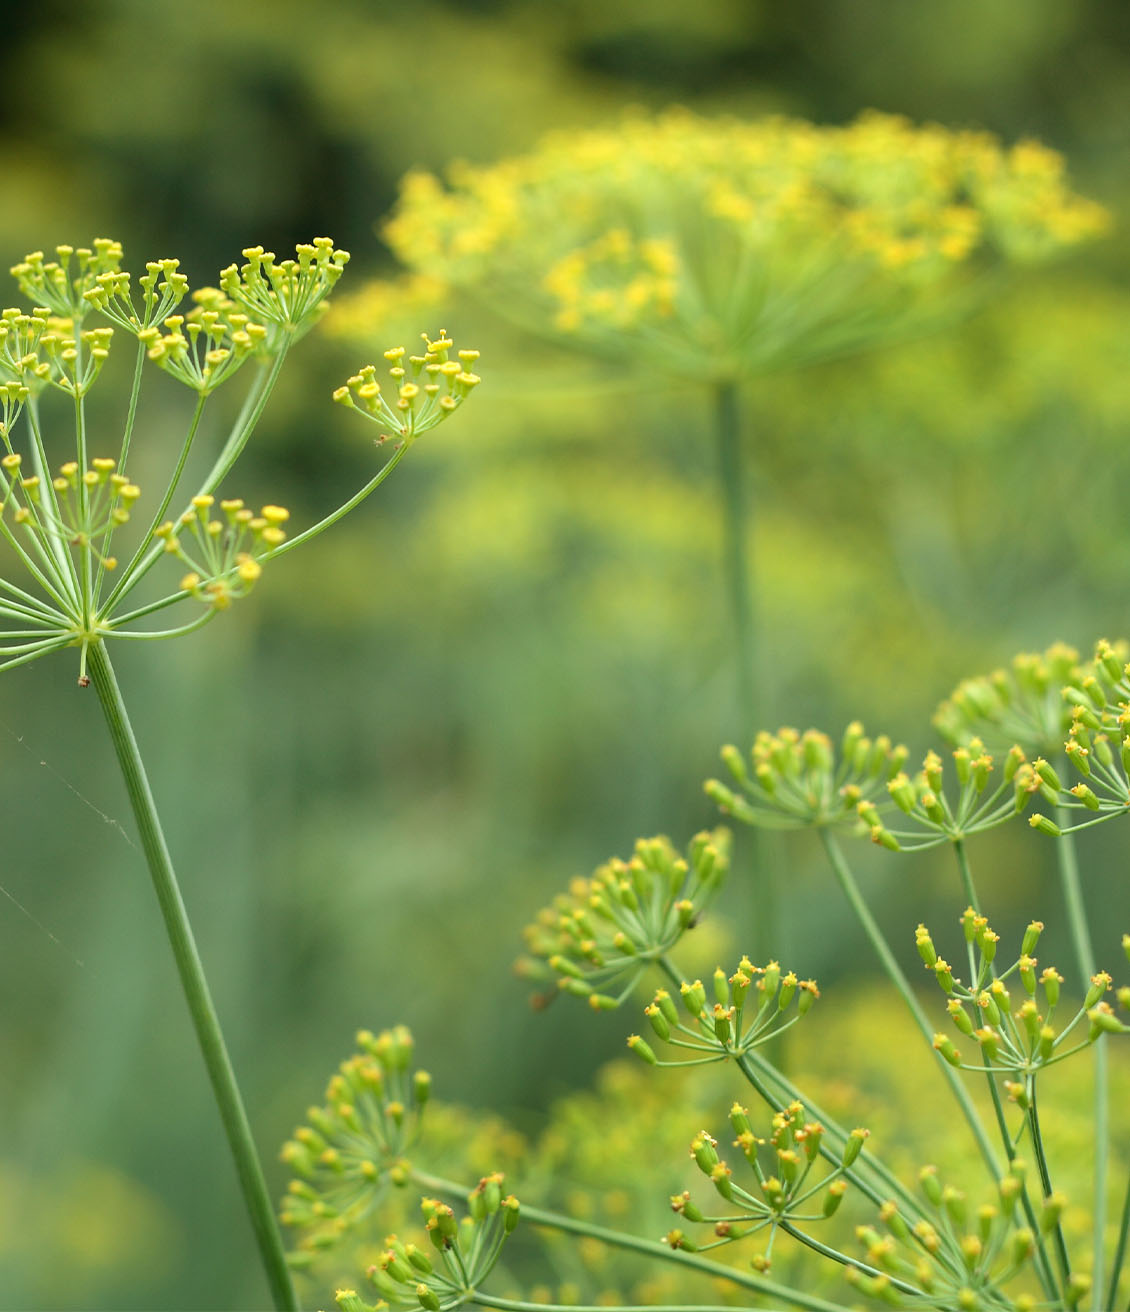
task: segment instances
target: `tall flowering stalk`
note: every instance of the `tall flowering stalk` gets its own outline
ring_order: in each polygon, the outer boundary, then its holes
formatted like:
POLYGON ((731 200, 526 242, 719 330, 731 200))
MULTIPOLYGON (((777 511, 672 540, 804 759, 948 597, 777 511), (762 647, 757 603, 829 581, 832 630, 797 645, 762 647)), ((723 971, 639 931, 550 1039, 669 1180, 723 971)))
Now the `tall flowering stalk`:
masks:
POLYGON ((293 538, 288 536, 289 511, 273 503, 254 506, 219 490, 259 424, 290 348, 320 319, 349 256, 322 237, 283 260, 257 246, 243 251, 245 263, 222 271, 218 287, 191 291, 176 259, 153 261, 136 281, 122 269, 122 247, 104 238, 86 248, 58 247, 55 260, 33 252, 11 270, 31 309, 6 308, 0 318, 0 534, 10 551, 0 583, 0 671, 70 648, 78 654, 78 684, 95 688, 125 782, 164 923, 276 1307, 297 1307, 258 1156, 142 759, 107 647, 116 640, 148 642, 187 635, 211 622, 254 587, 268 562, 315 537, 368 496, 392 472, 416 438, 458 409, 479 379, 471 370, 477 352, 452 353, 454 344, 442 333, 413 356, 398 348, 385 353, 391 377, 387 400, 373 366, 366 366, 333 395, 380 427, 377 446, 387 453, 368 482, 351 499, 293 538), (179 447, 174 444, 164 489, 148 499, 129 475, 142 381, 159 369, 188 390, 193 404, 179 447), (241 412, 217 450, 202 481, 185 490, 182 478, 211 396, 250 363, 253 376, 241 412), (102 379, 116 331, 136 341, 132 379, 118 432, 94 433, 88 427, 87 396, 102 379), (171 583, 157 581, 172 561, 177 566, 171 583))
MULTIPOLYGON (((1010 265, 1037 263, 1092 238, 1107 225, 1104 209, 1070 191, 1061 156, 1030 140, 1005 149, 988 133, 914 125, 903 118, 871 112, 846 126, 822 127, 781 117, 747 123, 672 110, 656 117, 632 116, 609 129, 552 133, 530 153, 486 166, 453 163, 443 180, 423 171, 408 175, 383 235, 410 275, 391 291, 425 297, 462 289, 525 330, 553 337, 604 362, 620 361, 701 390, 713 440, 722 548, 721 569, 734 638, 736 729, 752 736, 765 699, 766 638, 760 633, 751 540, 755 514, 743 393, 758 376, 880 346, 937 325, 982 298, 992 276, 1010 265)), ((387 284, 361 291, 353 304, 363 323, 390 297, 387 284)))

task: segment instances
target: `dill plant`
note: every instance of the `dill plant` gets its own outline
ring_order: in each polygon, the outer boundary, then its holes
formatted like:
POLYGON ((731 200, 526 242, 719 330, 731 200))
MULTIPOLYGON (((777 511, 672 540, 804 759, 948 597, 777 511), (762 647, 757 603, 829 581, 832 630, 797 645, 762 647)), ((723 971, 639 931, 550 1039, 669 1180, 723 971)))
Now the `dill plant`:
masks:
MULTIPOLYGON (((735 727, 749 736, 764 712, 773 653, 758 617, 751 456, 756 460, 757 381, 766 375, 880 348, 935 329, 983 303, 1009 270, 1039 263, 1099 236, 1108 224, 1105 209, 1071 190, 1061 156, 1032 140, 1005 147, 988 132, 914 124, 898 116, 869 111, 845 126, 825 126, 779 117, 750 122, 673 109, 652 117, 636 113, 609 127, 551 133, 528 153, 484 165, 455 161, 442 178, 419 170, 408 175, 382 234, 407 274, 360 290, 342 310, 338 332, 359 336, 397 300, 437 301, 458 292, 517 326, 628 374, 628 386, 667 385, 695 391, 714 448, 715 504, 721 531, 720 578, 732 627, 735 727)), ((758 889, 768 945, 776 919, 769 882, 758 889)))
MULTIPOLYGON (((547 996, 574 996, 596 1012, 635 1007, 641 1023, 626 1043, 655 1081, 675 1080, 662 1117, 704 1113, 687 1088, 710 1067, 729 1092, 729 1112, 685 1128, 684 1180, 667 1198, 674 1219, 660 1241, 577 1208, 540 1206, 548 1181, 496 1133, 497 1166, 466 1182, 450 1178, 428 1148, 429 1117, 446 1124, 405 1029, 366 1033, 282 1153, 295 1172, 282 1218, 299 1235, 293 1261, 312 1272, 340 1272, 339 1253, 367 1262, 367 1294, 340 1286, 336 1302, 346 1312, 394 1306, 444 1312, 469 1304, 509 1312, 585 1306, 586 1271, 523 1296, 521 1281, 535 1259, 515 1244, 525 1228, 648 1259, 679 1274, 678 1301, 667 1301, 660 1280, 637 1283, 632 1301, 602 1296, 598 1304, 703 1309, 686 1286, 700 1276, 731 1305, 828 1309, 874 1304, 955 1312, 1122 1307, 1130 1226, 1130 1169, 1113 1152, 1107 1045, 1129 1034, 1130 989, 1099 966, 1130 944, 1084 914, 1074 832, 1124 814, 1130 805, 1130 677, 1127 650, 1102 641, 1088 661, 1063 645, 1017 657, 1011 668, 962 683, 934 717, 950 748, 928 751, 914 770, 907 749, 854 723, 835 741, 820 730, 761 732, 748 752, 723 748, 726 778, 707 781, 706 792, 731 822, 814 831, 829 869, 906 1010, 925 1062, 952 1109, 947 1136, 970 1161, 956 1179, 928 1160, 908 1175, 894 1167, 883 1145, 894 1115, 869 1130, 838 1114, 773 1063, 772 1038, 832 1002, 777 960, 727 962, 700 980, 681 968, 685 936, 703 920, 728 867, 728 831, 703 832, 681 851, 665 838, 648 839, 569 886, 528 928, 522 971, 547 996), (1037 958, 1045 924, 1035 918, 1012 940, 996 932, 979 896, 970 851, 980 834, 1016 823, 1055 839, 1074 960, 1058 965, 1037 958), (948 930, 920 924, 912 934, 926 987, 912 984, 859 888, 848 845, 866 839, 899 861, 926 847, 951 851, 959 914, 948 930), (1058 1093, 1045 1074, 1088 1053, 1093 1062, 1088 1151, 1060 1140, 1058 1093), (403 1212, 424 1192, 418 1235, 403 1212), (1124 1200, 1115 1220, 1107 1214, 1112 1183, 1124 1200)), ((637 1090, 623 1114, 636 1130, 597 1142, 600 1110, 582 1112, 572 1143, 604 1179, 631 1179, 634 1161, 614 1155, 618 1143, 650 1160, 661 1137, 637 1090)), ((915 1139, 924 1145, 937 1137, 936 1118, 915 1139)), ((448 1138, 448 1159, 472 1163, 448 1138)), ((573 1270, 549 1248, 550 1269, 573 1270)))
POLYGON ((215 286, 192 290, 176 259, 150 261, 137 279, 123 269, 122 245, 111 239, 27 255, 11 272, 31 308, 7 308, 0 316, 0 534, 7 548, 0 588, 0 669, 11 669, 66 650, 76 652, 79 686, 94 686, 121 769, 180 980, 226 1135, 275 1306, 297 1307, 262 1170, 142 759, 108 650, 117 640, 148 643, 185 636, 209 624, 250 592, 271 562, 316 537, 369 496, 397 466, 416 438, 452 414, 476 386, 475 351, 459 351, 442 332, 413 355, 400 346, 385 352, 386 390, 369 364, 335 391, 332 398, 377 425, 379 455, 372 478, 343 504, 294 536, 288 536, 289 511, 280 505, 249 503, 223 487, 259 424, 293 344, 320 320, 349 256, 320 237, 283 260, 257 246, 243 250, 244 263, 223 269, 215 286), (107 433, 91 429, 87 397, 103 380, 113 338, 122 334, 135 343, 132 380, 121 399, 121 426, 107 433), (185 477, 211 397, 238 375, 250 379, 241 410, 199 481, 185 477), (179 446, 137 420, 142 383, 159 371, 187 390, 191 405, 179 446), (129 475, 137 443, 160 440, 170 453, 164 487, 148 498, 129 475))

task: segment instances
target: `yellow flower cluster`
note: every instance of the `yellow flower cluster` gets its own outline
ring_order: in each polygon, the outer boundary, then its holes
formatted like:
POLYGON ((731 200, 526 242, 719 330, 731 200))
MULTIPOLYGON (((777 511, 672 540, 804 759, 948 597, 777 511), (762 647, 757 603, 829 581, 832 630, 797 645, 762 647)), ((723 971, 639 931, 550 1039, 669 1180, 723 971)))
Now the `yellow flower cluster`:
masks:
POLYGON ((649 357, 669 370, 720 378, 859 348, 902 329, 908 315, 938 310, 940 291, 951 293, 973 274, 1010 261, 1038 260, 1099 234, 1108 222, 1104 209, 1069 190, 1061 157, 1033 141, 1005 149, 990 134, 914 125, 899 117, 870 112, 848 126, 823 127, 777 117, 757 122, 703 118, 675 109, 654 118, 635 115, 611 129, 551 134, 530 154, 483 167, 453 165, 445 182, 425 172, 408 175, 384 236, 405 265, 418 275, 483 292, 503 314, 649 357))

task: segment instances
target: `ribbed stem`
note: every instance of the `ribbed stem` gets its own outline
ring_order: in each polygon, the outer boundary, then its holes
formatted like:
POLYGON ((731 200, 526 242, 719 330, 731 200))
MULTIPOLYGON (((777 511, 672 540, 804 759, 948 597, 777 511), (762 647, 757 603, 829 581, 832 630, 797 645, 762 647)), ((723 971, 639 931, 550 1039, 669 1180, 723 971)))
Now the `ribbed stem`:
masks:
POLYGON ((104 643, 96 640, 89 646, 88 669, 100 701, 122 773, 182 987, 227 1138, 275 1308, 282 1312, 297 1312, 298 1305, 258 1154, 166 843, 144 765, 104 643))
MULTIPOLYGON (((738 385, 731 380, 714 383, 713 410, 719 504, 722 522, 722 566, 732 631, 736 688, 736 731, 726 735, 747 747, 758 729, 764 694, 762 664, 758 647, 754 586, 755 572, 751 564, 749 540, 754 508, 743 451, 738 385)), ((755 961, 768 961, 775 951, 780 953, 777 895, 770 867, 770 844, 762 830, 752 830, 744 864, 756 913, 750 932, 750 947, 755 961)), ((782 1065, 783 1049, 780 1039, 771 1046, 775 1061, 782 1065)))
POLYGON ((748 540, 752 509, 742 451, 737 385, 732 382, 718 382, 714 391, 714 419, 717 473, 723 532, 723 566, 735 648, 737 708, 741 740, 749 740, 757 729, 758 703, 754 610, 748 540))

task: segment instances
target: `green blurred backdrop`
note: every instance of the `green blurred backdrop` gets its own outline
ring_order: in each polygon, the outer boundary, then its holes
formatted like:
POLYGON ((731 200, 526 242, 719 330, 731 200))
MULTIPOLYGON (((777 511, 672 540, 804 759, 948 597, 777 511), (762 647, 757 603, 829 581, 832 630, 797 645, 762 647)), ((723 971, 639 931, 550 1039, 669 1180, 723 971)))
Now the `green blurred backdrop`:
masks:
MULTIPOLYGON (((375 500, 333 534, 269 571, 253 598, 198 638, 121 658, 119 665, 261 1145, 270 1158, 361 1026, 409 1021, 443 1096, 512 1113, 528 1129, 553 1095, 582 1084, 622 1044, 623 1021, 559 1007, 534 1017, 510 972, 520 928, 561 883, 651 831, 682 840, 713 818, 699 788, 729 731, 733 695, 709 449, 696 396, 653 389, 587 398, 584 367, 461 309, 443 326, 482 348, 485 385, 459 420, 427 438, 375 500)), ((600 124, 631 104, 844 121, 866 106, 1043 140, 1068 155, 1078 187, 1124 216, 1130 123, 1130 9, 1050 0, 818 0, 610 5, 602 0, 419 0, 414 4, 109 0, 83 8, 47 0, 8 20, 3 43, 2 258, 104 234, 122 238, 130 265, 171 253, 199 283, 254 241, 278 250, 326 232, 355 254, 342 290, 389 266, 374 230, 404 169, 525 150, 549 127, 600 124)), ((763 383, 748 392, 761 516, 753 549, 763 566, 760 607, 774 650, 773 722, 818 723, 835 733, 855 715, 925 751, 932 708, 954 683, 1024 648, 1130 632, 1130 535, 1125 528, 1130 400, 1127 265, 1116 235, 1068 264, 1022 278, 979 317, 940 337, 763 383)), ((0 1305, 6 1308, 226 1308, 265 1305, 240 1205, 93 695, 76 690, 71 662, 48 659, 0 681, 0 757, 4 834, 0 882, 0 1305)), ((298 524, 368 477, 371 448, 328 395, 362 360, 327 332, 302 344, 253 445, 239 483, 293 508, 298 524)), ((804 838, 783 846, 784 959, 825 986, 863 980, 872 966, 804 838)), ((980 843, 997 928, 1058 916, 1043 844, 1025 830, 980 843)), ((927 856, 891 866, 869 851, 860 856, 893 935, 953 914, 951 872, 927 856)), ((1096 872, 1121 871, 1117 832, 1106 826, 1089 847, 1096 872)), ((738 952, 750 912, 736 885, 723 908, 738 952)), ((1130 896, 1114 875, 1101 892, 1125 920, 1130 896)), ((373 324, 369 358, 405 326, 373 324)))

